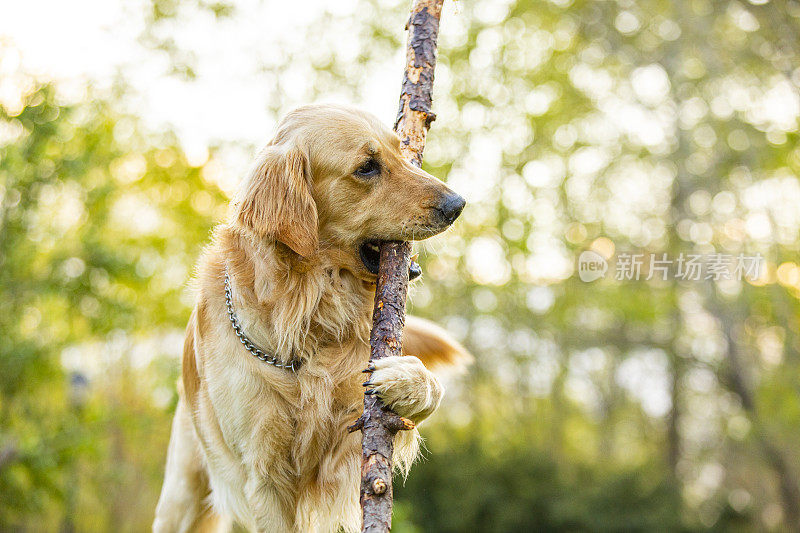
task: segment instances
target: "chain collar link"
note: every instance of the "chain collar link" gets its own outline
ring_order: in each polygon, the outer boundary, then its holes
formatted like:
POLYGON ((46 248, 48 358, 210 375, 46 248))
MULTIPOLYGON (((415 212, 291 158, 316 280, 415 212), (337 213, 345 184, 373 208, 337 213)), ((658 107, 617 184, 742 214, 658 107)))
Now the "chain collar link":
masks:
POLYGON ((302 364, 302 360, 293 360, 287 363, 282 363, 276 356, 266 353, 256 346, 245 334, 234 311, 232 300, 232 294, 227 266, 224 279, 226 304, 229 318, 232 324, 235 333, 245 348, 254 356, 261 361, 279 368, 289 369, 293 372, 296 372, 302 364))

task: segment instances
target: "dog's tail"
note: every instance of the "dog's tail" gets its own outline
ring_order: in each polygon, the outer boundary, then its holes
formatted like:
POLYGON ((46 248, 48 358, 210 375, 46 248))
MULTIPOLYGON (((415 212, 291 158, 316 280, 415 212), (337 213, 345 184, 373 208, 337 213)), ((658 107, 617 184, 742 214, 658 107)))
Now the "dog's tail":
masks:
POLYGON ((472 355, 443 329, 430 321, 417 317, 408 315, 406 319, 403 335, 403 354, 417 356, 429 370, 463 370, 473 359, 472 355))

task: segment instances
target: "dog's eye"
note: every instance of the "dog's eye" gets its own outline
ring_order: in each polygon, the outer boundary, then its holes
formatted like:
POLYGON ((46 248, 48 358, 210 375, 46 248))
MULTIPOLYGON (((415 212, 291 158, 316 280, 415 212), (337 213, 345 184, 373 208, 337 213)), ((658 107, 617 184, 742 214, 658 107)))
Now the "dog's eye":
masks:
POLYGON ((378 162, 374 159, 369 159, 364 163, 355 171, 355 175, 361 178, 371 178, 377 176, 380 172, 380 166, 378 162))

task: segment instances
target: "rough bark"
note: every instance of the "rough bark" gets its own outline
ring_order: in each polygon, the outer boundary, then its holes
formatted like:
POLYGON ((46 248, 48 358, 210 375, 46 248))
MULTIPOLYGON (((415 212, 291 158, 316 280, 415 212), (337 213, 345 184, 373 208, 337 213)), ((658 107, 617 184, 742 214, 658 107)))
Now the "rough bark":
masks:
MULTIPOLYGON (((365 394, 363 415, 357 424, 362 429, 362 456, 360 496, 363 521, 362 532, 388 532, 391 528, 391 513, 393 497, 392 479, 393 436, 400 430, 413 429, 413 423, 384 408, 379 399, 372 395, 365 394)), ((408 242, 392 242, 381 245, 380 268, 377 283, 371 337, 371 360, 401 354, 402 330, 404 326, 410 247, 408 242)))
POLYGON ((402 141, 401 150, 404 156, 417 166, 421 166, 427 131, 432 121, 436 118, 432 110, 432 92, 436 59, 436 50, 440 18, 443 0, 415 0, 407 26, 409 32, 407 46, 407 59, 395 128, 402 141))
MULTIPOLYGON (((427 130, 435 117, 431 110, 437 39, 443 0, 414 0, 408 25, 407 59, 395 129, 402 141, 401 152, 413 165, 421 166, 427 130)), ((412 423, 383 408, 380 401, 372 395, 365 395, 363 415, 351 430, 362 429, 362 478, 360 492, 363 520, 362 533, 388 532, 391 528, 393 439, 397 431, 414 428, 412 423)), ((372 360, 401 353, 411 245, 407 242, 383 242, 380 247, 380 265, 376 289, 373 326, 370 339, 372 360)))

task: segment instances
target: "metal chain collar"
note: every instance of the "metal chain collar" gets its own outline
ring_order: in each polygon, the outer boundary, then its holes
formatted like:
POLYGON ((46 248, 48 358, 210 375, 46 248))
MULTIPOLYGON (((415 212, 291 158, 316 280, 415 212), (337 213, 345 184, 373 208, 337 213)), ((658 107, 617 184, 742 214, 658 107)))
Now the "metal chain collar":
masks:
POLYGON ((254 356, 261 361, 279 368, 291 369, 293 373, 299 369, 302 364, 302 360, 293 360, 287 363, 282 363, 276 356, 266 353, 255 345, 245 334, 234 311, 232 300, 232 293, 230 285, 230 280, 227 267, 226 266, 224 279, 225 285, 225 295, 228 314, 235 333, 247 350, 254 356))

